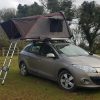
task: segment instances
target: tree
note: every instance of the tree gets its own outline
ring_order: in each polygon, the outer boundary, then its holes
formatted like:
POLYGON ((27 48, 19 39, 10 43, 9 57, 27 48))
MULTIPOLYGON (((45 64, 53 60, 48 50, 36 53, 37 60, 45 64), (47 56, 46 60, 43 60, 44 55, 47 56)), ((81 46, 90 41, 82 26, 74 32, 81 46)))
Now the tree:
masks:
POLYGON ((60 8, 58 0, 48 0, 47 4, 47 8, 51 11, 49 12, 55 12, 60 11, 60 8))
POLYGON ((96 5, 96 3, 94 1, 90 2, 86 1, 81 5, 80 12, 80 19, 79 24, 82 31, 82 33, 85 37, 89 44, 90 53, 91 51, 93 54, 94 49, 93 51, 93 46, 95 42, 97 36, 100 35, 100 6, 96 5))
POLYGON ((72 2, 71 0, 61 0, 63 1, 59 0, 60 11, 64 11, 65 13, 65 17, 66 15, 67 20, 71 21, 74 16, 74 11, 73 7, 72 2))
POLYGON ((74 15, 74 12, 72 8, 73 8, 72 1, 70 0, 40 0, 41 4, 45 7, 43 8, 49 9, 47 10, 51 13, 62 11, 65 13, 67 20, 71 21, 74 15))
POLYGON ((44 9, 44 10, 48 12, 47 5, 48 0, 39 0, 42 5, 43 5, 44 9))
POLYGON ((78 44, 83 43, 83 39, 81 33, 81 31, 78 26, 74 28, 71 28, 71 31, 73 35, 72 39, 75 45, 80 45, 78 44))
POLYGON ((98 36, 95 41, 94 46, 94 52, 99 53, 100 53, 100 36, 98 36))
POLYGON ((5 21, 10 20, 10 19, 15 17, 16 15, 16 10, 12 8, 7 8, 9 9, 4 9, 0 10, 0 18, 5 21))
POLYGON ((36 2, 30 6, 28 12, 29 10, 28 14, 31 16, 32 15, 39 15, 43 14, 44 8, 43 10, 43 6, 38 5, 36 2))
POLYGON ((24 17, 28 16, 39 15, 43 14, 44 9, 43 8, 43 7, 39 5, 35 2, 33 2, 35 3, 29 6, 27 5, 23 5, 23 7, 20 3, 17 8, 18 9, 17 13, 17 17, 24 17))
POLYGON ((17 10, 17 17, 24 17, 28 16, 28 6, 27 5, 23 5, 23 7, 20 3, 17 8, 18 12, 17 10))

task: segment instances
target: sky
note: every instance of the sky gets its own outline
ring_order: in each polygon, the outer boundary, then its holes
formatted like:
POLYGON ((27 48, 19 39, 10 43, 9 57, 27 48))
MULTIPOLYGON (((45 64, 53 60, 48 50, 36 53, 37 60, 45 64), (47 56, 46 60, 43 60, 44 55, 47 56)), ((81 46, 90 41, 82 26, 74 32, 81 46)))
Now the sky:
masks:
MULTIPOLYGON (((0 9, 7 8, 15 8, 16 9, 18 5, 18 4, 22 4, 25 5, 23 4, 32 5, 30 4, 34 3, 34 1, 39 3, 39 0, 0 0, 0 9)), ((81 5, 84 0, 73 0, 75 5, 77 6, 81 5)), ((100 0, 93 0, 97 2, 97 4, 100 4, 100 0)), ((92 0, 86 0, 89 1, 94 1, 92 0)))

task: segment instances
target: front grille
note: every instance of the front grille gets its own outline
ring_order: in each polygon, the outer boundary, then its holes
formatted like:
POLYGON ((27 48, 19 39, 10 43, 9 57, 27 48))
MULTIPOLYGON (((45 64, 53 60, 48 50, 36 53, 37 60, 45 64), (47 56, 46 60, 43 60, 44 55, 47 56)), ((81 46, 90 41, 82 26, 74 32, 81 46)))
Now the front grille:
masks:
POLYGON ((97 85, 100 85, 100 77, 90 77, 90 78, 93 82, 94 83, 97 85))

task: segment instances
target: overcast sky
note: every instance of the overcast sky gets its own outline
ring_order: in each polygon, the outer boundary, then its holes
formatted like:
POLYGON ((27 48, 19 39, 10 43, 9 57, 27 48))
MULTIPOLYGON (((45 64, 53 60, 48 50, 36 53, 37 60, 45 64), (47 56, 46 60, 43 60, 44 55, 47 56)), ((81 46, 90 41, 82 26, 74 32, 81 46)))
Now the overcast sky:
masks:
MULTIPOLYGON (((35 1, 39 3, 39 0, 0 0, 0 9, 5 8, 17 8, 18 4, 26 4, 30 5, 31 4, 35 1)), ((74 3, 78 6, 82 4, 81 3, 85 0, 72 0, 76 2, 74 3)), ((100 4, 100 0, 93 0, 95 1, 99 4, 100 4)), ((86 0, 89 1, 94 1, 92 0, 86 0)))

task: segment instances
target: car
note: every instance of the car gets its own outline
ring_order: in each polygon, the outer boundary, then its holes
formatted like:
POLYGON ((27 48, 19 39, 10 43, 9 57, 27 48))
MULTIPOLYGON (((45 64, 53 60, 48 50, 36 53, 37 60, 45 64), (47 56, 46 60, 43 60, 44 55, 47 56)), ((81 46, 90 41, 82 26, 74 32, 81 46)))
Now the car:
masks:
POLYGON ((50 41, 37 41, 30 43, 20 52, 19 57, 19 66, 21 75, 25 76, 29 74, 32 74, 45 78, 58 82, 59 85, 66 90, 72 91, 76 89, 78 87, 86 87, 90 88, 100 87, 100 58, 99 56, 91 55, 88 52, 81 48, 75 45, 65 41, 61 41, 54 40, 50 41))

